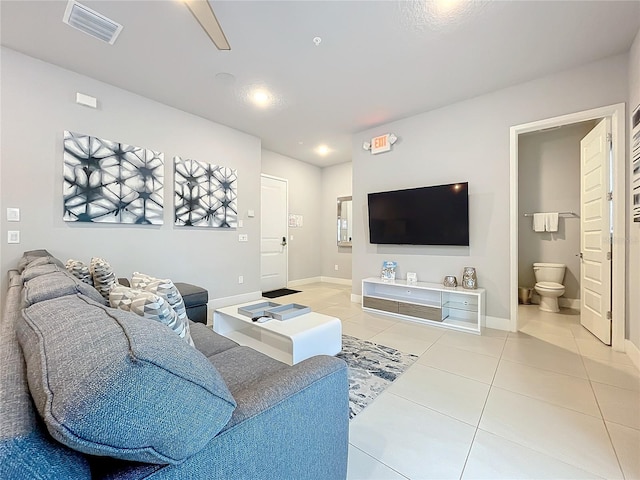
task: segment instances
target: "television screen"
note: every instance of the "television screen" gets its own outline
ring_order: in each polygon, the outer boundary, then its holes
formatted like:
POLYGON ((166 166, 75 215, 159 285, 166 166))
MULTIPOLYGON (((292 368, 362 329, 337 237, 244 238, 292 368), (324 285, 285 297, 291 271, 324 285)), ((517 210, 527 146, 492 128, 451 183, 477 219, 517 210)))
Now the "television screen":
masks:
POLYGON ((374 244, 440 245, 469 246, 468 182, 458 183, 368 194, 368 203, 370 242, 374 244))

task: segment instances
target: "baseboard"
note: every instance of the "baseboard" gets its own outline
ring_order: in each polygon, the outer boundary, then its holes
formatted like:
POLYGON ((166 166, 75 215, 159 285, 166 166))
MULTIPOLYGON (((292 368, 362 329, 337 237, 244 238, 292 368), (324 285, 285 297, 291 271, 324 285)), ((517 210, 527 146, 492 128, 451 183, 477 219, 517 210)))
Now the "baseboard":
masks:
POLYGON ((360 295, 355 294, 351 294, 351 302, 356 303, 362 304, 362 296, 360 295))
POLYGON ((501 330, 507 331, 511 331, 511 323, 510 319, 485 315, 485 321, 483 327, 501 330))
POLYGON ((317 283, 322 281, 322 277, 317 276, 319 277, 311 277, 303 279, 294 280, 287 282, 287 287, 294 287, 307 284, 313 283, 317 283))
POLYGON ((625 341, 625 351, 637 369, 640 370, 640 350, 634 343, 627 339, 625 341))
POLYGON ((347 279, 334 277, 327 277, 323 276, 321 277, 320 277, 322 282, 334 283, 335 284, 346 285, 350 286, 352 285, 352 281, 351 279, 347 279))
POLYGON ((287 283, 287 287, 294 287, 312 283, 317 283, 322 282, 338 284, 343 285, 352 285, 352 279, 335 278, 337 277, 318 276, 320 277, 312 277, 290 281, 287 283))

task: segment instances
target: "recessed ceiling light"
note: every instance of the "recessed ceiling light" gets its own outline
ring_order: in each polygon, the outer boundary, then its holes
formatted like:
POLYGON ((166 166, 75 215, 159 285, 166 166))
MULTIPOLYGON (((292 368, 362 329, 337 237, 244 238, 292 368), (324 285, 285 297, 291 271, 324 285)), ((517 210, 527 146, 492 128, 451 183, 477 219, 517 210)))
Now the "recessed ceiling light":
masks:
POLYGON ((319 145, 315 150, 319 155, 324 156, 331 152, 330 151, 329 147, 325 145, 319 145))
POLYGON ((267 90, 263 88, 253 89, 249 94, 249 100, 256 105, 262 108, 269 107, 272 103, 273 99, 271 93, 267 90))

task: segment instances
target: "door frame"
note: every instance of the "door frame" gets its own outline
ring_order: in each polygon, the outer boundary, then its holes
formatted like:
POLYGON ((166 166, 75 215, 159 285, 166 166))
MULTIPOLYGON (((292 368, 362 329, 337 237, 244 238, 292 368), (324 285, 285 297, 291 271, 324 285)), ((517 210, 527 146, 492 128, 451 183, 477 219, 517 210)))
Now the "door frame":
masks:
MULTIPOLYGON (((289 196, 288 179, 268 174, 261 173, 261 183, 263 178, 269 178, 275 180, 284 182, 286 189, 285 220, 286 226, 285 233, 287 240, 287 248, 285 248, 285 288, 287 288, 289 283, 288 278, 289 238, 289 233, 288 231, 289 227, 288 223, 289 213, 289 196)), ((261 198, 260 204, 261 208, 261 222, 264 214, 262 210, 262 196, 261 198)), ((262 228, 260 228, 260 243, 262 240, 262 228)), ((260 278, 262 278, 262 270, 260 273, 260 278)), ((259 254, 262 255, 262 249, 259 254)), ((261 184, 261 190, 262 188, 262 183, 261 184)))
POLYGON ((518 135, 550 128, 609 117, 611 121, 613 160, 613 202, 612 277, 612 349, 624 352, 626 307, 625 303, 626 281, 626 246, 625 241, 626 219, 626 153, 625 142, 626 134, 625 103, 611 105, 514 126, 510 127, 510 290, 510 330, 515 332, 522 326, 518 318, 518 207, 518 135))

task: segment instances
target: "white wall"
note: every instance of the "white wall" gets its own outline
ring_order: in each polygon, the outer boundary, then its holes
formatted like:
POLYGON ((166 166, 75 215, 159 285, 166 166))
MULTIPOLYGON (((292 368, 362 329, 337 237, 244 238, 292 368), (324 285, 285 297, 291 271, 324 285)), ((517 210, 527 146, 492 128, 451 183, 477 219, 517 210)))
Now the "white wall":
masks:
POLYGON ((322 276, 345 279, 351 279, 352 271, 352 247, 337 247, 337 198, 343 196, 352 196, 352 164, 349 162, 328 167, 322 168, 322 195, 321 199, 322 205, 322 276), (338 271, 335 270, 335 265, 338 265, 338 271))
POLYGON ((352 143, 354 212, 355 222, 353 257, 353 293, 360 294, 362 277, 378 276, 382 260, 398 261, 398 276, 403 279, 407 271, 417 272, 419 280, 438 282, 447 274, 461 275, 462 268, 467 265, 477 267, 479 286, 487 288, 487 315, 504 319, 509 317, 510 298, 509 251, 509 130, 511 126, 597 107, 626 101, 628 90, 627 55, 619 55, 601 61, 505 89, 362 132, 353 136, 352 143), (469 180, 470 198, 470 247, 379 246, 370 244, 368 239, 366 196, 368 192, 447 183, 469 180), (394 132, 400 139, 389 153, 373 156, 361 148, 362 142, 374 136, 394 132))
POLYGON ((158 103, 123 90, 18 53, 2 47, 1 96, 1 157, 2 179, 0 196, 3 207, 21 208, 21 222, 8 224, 3 211, 0 238, 6 239, 7 226, 21 231, 21 243, 17 245, 0 244, 3 272, 14 266, 24 250, 45 248, 63 261, 71 257, 87 261, 93 256, 102 256, 112 264, 117 275, 128 277, 135 270, 207 287, 211 299, 260 291, 259 231, 261 217, 246 218, 247 209, 260 210, 260 139, 158 103), (164 222, 163 226, 143 226, 69 223, 62 220, 63 130, 68 130, 165 152, 164 222), (249 235, 250 243, 238 243, 238 231, 234 229, 190 228, 173 226, 173 157, 177 155, 238 169, 238 207, 245 226, 240 231, 249 235), (82 92, 99 98, 99 108, 95 110, 75 104, 75 92, 82 92), (244 275, 244 284, 237 285, 238 275, 244 275))
POLYGON ((563 127, 555 130, 530 133, 520 136, 518 142, 518 174, 519 178, 518 195, 519 222, 518 241, 518 286, 531 287, 535 284, 533 262, 564 263, 567 267, 564 280, 565 290, 564 297, 570 299, 580 299, 580 259, 577 255, 580 251, 580 140, 594 127, 596 122, 591 121, 563 127), (574 211, 577 216, 559 216, 558 233, 534 232, 532 226, 532 217, 523 217, 524 213, 549 212, 574 211))
POLYGON ((303 227, 290 227, 288 231, 288 280, 292 281, 316 277, 320 276, 321 266, 321 212, 322 208, 320 203, 321 193, 322 174, 320 168, 280 154, 266 150, 262 150, 262 173, 286 179, 288 180, 288 202, 289 214, 303 215, 303 227))
MULTIPOLYGON (((627 255, 628 259, 627 280, 627 293, 626 297, 627 303, 627 321, 626 336, 640 351, 640 232, 640 223, 634 223, 629 220, 627 233, 628 245, 627 255)), ((627 117, 629 119, 633 111, 640 103, 640 29, 629 53, 629 74, 628 78, 629 84, 629 97, 627 117)), ((630 168, 627 174, 628 181, 627 186, 628 193, 627 215, 630 220, 631 206, 630 202, 631 192, 631 173, 630 168)), ((626 165, 630 165, 630 155, 626 165)), ((628 125, 629 133, 631 129, 629 121, 628 125)))

